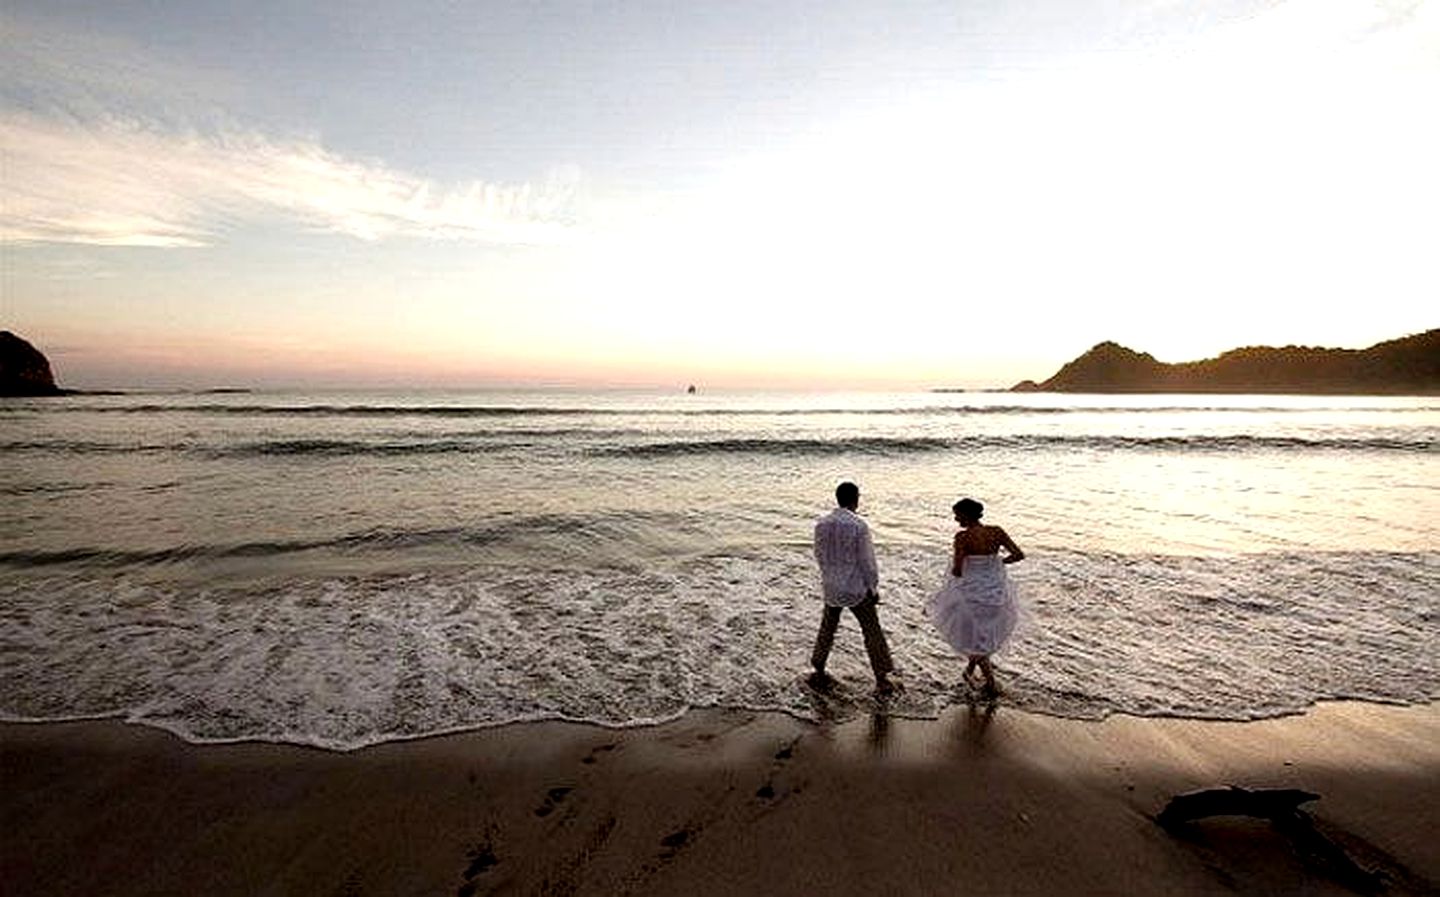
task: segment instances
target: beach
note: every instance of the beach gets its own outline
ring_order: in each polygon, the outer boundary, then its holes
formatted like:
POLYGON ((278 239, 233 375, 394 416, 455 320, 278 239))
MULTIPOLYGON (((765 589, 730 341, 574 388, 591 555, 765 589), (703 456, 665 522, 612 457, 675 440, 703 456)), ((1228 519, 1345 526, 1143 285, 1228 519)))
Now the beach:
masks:
POLYGON ((892 719, 879 704, 869 715, 833 724, 762 712, 699 709, 664 725, 618 729, 562 722, 515 724, 341 752, 277 744, 193 745, 158 730, 108 721, 0 725, 4 892, 8 895, 308 894, 1105 894, 1138 893, 1347 894, 1354 888, 1260 818, 1217 816, 1170 833, 1152 819, 1174 794, 1209 787, 1301 788, 1321 796, 1307 806, 1316 828, 1395 894, 1436 893, 1440 870, 1440 708, 1324 702, 1303 715, 1249 722, 1112 717, 1098 723, 1016 711, 1002 704, 953 707, 937 720, 892 719))

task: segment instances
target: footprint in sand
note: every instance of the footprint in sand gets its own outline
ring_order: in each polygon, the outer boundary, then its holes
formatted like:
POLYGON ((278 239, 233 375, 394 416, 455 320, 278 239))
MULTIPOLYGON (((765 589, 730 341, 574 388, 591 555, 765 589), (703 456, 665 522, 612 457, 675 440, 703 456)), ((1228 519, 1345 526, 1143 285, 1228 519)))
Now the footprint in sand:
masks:
POLYGON ((546 793, 544 802, 534 810, 534 814, 539 817, 545 817, 555 810, 558 805, 574 790, 572 786, 559 786, 549 789, 546 793))
POLYGON ((498 859, 495 855, 492 848, 488 843, 478 846, 467 854, 467 858, 471 861, 464 874, 464 878, 468 880, 474 879, 485 872, 498 863, 498 859))
POLYGON ((687 826, 672 833, 661 839, 661 845, 663 849, 660 855, 661 860, 667 860, 673 857, 691 843, 693 836, 698 833, 698 829, 687 826))
MULTIPOLYGON (((774 755, 775 762, 771 767, 769 779, 755 793, 755 797, 761 800, 768 801, 774 800, 778 795, 773 780, 782 770, 785 764, 793 758, 800 740, 798 736, 783 744, 774 755)), ((791 788, 790 793, 798 793, 799 787, 791 788)))
POLYGON ((500 862, 493 849, 493 837, 487 837, 485 841, 481 842, 467 852, 466 857, 469 862, 462 876, 463 882, 457 891, 457 897, 473 897, 477 891, 479 878, 500 862))
POLYGON ((618 743, 607 743, 596 747, 586 756, 580 761, 587 765, 595 764, 599 760, 601 755, 613 751, 618 747, 618 743))

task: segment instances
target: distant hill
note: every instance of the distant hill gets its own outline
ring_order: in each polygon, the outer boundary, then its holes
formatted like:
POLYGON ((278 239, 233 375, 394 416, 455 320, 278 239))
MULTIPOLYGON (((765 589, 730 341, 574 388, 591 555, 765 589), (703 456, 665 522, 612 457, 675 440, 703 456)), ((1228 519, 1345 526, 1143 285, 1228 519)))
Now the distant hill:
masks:
POLYGON ((1416 394, 1440 394, 1440 328, 1382 343, 1361 350, 1290 346, 1238 348, 1207 360, 1170 364, 1112 342, 1102 342, 1061 368, 1056 374, 1043 382, 1025 381, 1012 387, 1012 391, 1123 393, 1177 392, 1181 393, 1416 394))
POLYGON ((56 386, 48 359, 37 349, 27 341, 9 331, 0 331, 0 396, 45 396, 62 395, 63 391, 56 386))

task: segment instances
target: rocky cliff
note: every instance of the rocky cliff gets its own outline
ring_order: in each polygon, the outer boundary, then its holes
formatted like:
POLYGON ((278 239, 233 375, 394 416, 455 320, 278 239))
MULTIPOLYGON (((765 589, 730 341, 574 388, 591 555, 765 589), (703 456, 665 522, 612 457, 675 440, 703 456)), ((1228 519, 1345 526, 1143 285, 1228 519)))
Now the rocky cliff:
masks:
POLYGON ((1358 350, 1305 347, 1248 347, 1228 351, 1215 358, 1171 365, 1112 342, 1101 343, 1062 367, 1054 376, 1038 384, 1028 380, 1012 388, 1017 391, 1124 393, 1129 392, 1377 394, 1440 394, 1440 328, 1358 350))
POLYGON ((0 396, 42 396, 59 395, 63 392, 56 386, 49 362, 41 352, 25 340, 8 331, 0 331, 0 396))

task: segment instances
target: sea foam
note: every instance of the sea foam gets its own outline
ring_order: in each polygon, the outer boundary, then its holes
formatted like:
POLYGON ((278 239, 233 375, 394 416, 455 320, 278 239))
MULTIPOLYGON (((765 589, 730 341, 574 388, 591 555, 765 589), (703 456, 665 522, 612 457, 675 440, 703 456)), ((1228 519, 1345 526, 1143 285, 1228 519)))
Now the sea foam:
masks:
MULTIPOLYGON (((831 668, 848 686, 839 699, 821 700, 801 684, 820 609, 808 553, 796 550, 759 556, 695 558, 659 569, 542 570, 500 566, 443 574, 290 580, 273 588, 189 590, 135 580, 35 575, 0 586, 0 679, 6 686, 1 710, 9 720, 113 716, 166 728, 194 741, 267 740, 349 749, 379 742, 523 720, 569 719, 614 726, 644 725, 675 717, 694 707, 744 707, 820 719, 871 712, 864 653, 852 622, 843 624, 831 668)), ((1440 571, 1435 555, 1358 553, 1259 554, 1232 559, 1039 551, 1013 571, 1025 601, 1028 622, 998 659, 1008 704, 1040 712, 1093 719, 1112 713, 1246 719, 1292 713, 1327 697, 1415 703, 1440 696, 1434 628, 1440 571)), ((895 549, 881 554, 888 573, 880 612, 907 690, 886 712, 928 718, 969 695, 958 677, 962 665, 923 618, 923 599, 942 579, 944 558, 929 552, 895 549)))

